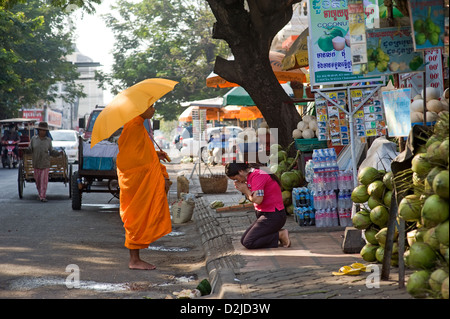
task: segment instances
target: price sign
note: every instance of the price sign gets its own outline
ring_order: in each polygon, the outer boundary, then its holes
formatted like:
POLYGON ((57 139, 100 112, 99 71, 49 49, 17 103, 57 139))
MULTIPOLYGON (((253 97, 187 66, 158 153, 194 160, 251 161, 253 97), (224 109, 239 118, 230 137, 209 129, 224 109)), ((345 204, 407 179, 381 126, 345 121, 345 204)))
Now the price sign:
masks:
MULTIPOLYGON (((438 89, 440 93, 438 94, 442 95, 444 86, 443 82, 442 65, 442 49, 441 48, 426 50, 424 52, 426 67, 426 87, 433 87, 438 89)), ((413 97, 418 94, 421 94, 423 87, 423 73, 417 73, 413 74, 408 74, 403 77, 401 77, 402 83, 400 87, 403 88, 407 87, 411 88, 412 92, 411 96, 413 97)))

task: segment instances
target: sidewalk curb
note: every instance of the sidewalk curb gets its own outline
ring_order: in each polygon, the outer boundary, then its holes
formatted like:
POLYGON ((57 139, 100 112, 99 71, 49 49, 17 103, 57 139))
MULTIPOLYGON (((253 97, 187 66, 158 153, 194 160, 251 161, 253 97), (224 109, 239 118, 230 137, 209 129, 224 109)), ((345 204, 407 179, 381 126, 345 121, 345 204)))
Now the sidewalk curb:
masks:
POLYGON ((205 204, 203 198, 197 198, 194 213, 194 220, 200 233, 202 245, 205 253, 205 258, 206 270, 208 274, 212 289, 211 295, 208 297, 223 299, 235 299, 244 297, 240 283, 236 279, 235 270, 239 268, 242 262, 241 256, 235 254, 231 239, 224 231, 217 220, 212 214, 205 204))

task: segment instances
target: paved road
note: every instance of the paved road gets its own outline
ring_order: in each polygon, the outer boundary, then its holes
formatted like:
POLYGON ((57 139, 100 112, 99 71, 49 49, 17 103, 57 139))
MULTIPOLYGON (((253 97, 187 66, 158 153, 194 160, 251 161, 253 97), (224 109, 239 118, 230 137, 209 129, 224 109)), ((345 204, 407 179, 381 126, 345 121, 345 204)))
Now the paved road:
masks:
POLYGON ((151 272, 133 271, 127 269, 128 251, 123 245, 124 233, 119 214, 119 201, 111 195, 102 193, 84 194, 82 209, 73 212, 69 198, 69 188, 62 183, 49 183, 47 204, 37 200, 37 192, 34 183, 26 183, 23 199, 19 199, 17 187, 17 169, 0 169, 0 298, 164 298, 173 292, 186 288, 195 288, 200 280, 207 278, 204 265, 204 254, 194 222, 188 223, 174 227, 172 233, 152 244, 148 250, 142 251, 141 256, 159 268, 151 272), (73 284, 79 273, 80 287, 69 289, 66 283, 73 284))

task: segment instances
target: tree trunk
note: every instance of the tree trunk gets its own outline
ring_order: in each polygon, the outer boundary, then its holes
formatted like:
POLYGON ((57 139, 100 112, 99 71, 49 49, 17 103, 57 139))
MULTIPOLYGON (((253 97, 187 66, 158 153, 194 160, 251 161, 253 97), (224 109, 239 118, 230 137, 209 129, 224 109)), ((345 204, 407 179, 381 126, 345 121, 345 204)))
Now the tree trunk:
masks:
POLYGON ((237 83, 247 91, 264 117, 270 128, 278 128, 278 143, 286 147, 292 140, 292 130, 295 129, 300 117, 291 99, 285 92, 274 75, 269 59, 270 46, 274 37, 278 32, 292 18, 292 5, 302 0, 247 0, 248 6, 245 6, 244 0, 207 0, 217 21, 214 26, 213 38, 226 40, 234 56, 234 60, 229 61, 221 57, 216 57, 214 72, 230 82, 237 83))

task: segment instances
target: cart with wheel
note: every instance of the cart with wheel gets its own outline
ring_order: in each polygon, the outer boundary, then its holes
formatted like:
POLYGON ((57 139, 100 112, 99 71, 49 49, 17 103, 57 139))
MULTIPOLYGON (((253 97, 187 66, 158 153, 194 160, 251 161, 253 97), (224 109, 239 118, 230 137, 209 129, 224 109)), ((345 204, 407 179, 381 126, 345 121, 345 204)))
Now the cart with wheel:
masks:
MULTIPOLYGON (((69 186, 69 199, 72 193, 71 190, 72 185, 71 181, 72 171, 72 165, 68 163, 67 155, 62 148, 63 154, 56 157, 50 157, 49 182, 62 182, 66 187, 69 186)), ((19 161, 18 174, 18 188, 19 198, 23 199, 23 190, 26 184, 26 183, 30 183, 35 182, 34 175, 34 170, 32 162, 32 154, 21 152, 21 156, 19 161)))
POLYGON ((115 158, 118 152, 118 144, 105 141, 97 144, 91 149, 89 141, 84 141, 82 137, 79 137, 78 170, 73 173, 72 178, 72 210, 81 210, 83 193, 111 193, 114 197, 119 198, 120 189, 119 189, 117 173, 115 163, 115 158))

